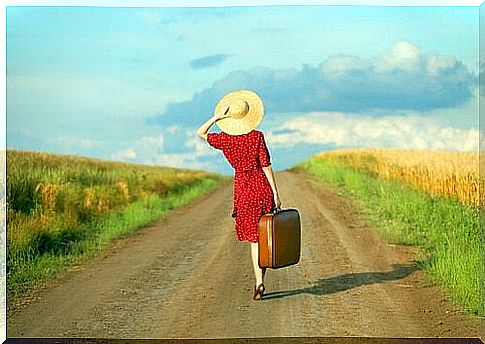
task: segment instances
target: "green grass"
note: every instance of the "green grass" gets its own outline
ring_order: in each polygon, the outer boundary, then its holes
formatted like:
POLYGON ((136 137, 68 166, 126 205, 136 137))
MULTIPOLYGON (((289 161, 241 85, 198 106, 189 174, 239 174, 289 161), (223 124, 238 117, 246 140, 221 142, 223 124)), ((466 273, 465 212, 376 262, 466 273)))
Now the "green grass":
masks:
POLYGON ((37 242, 43 246, 42 254, 32 255, 25 254, 10 260, 9 272, 7 286, 7 296, 18 296, 35 286, 52 278, 69 266, 94 256, 111 244, 114 240, 130 234, 152 222, 166 216, 171 210, 184 205, 219 185, 218 181, 211 179, 206 179, 182 191, 163 198, 155 194, 132 203, 123 208, 100 217, 76 229, 75 235, 73 231, 57 232, 51 233, 42 237, 37 242), (59 248, 62 241, 69 244, 61 250, 59 248))
POLYGON ((39 283, 48 280, 70 265, 96 254, 120 236, 127 235, 153 221, 162 218, 172 209, 182 206, 213 188, 226 179, 220 175, 201 171, 107 161, 74 156, 66 156, 48 153, 12 150, 8 149, 7 154, 8 176, 6 181, 7 209, 7 296, 18 296, 39 283))
POLYGON ((442 285, 449 298, 470 314, 484 316, 485 312, 482 295, 482 285, 484 276, 482 247, 484 242, 480 232, 480 215, 478 210, 448 198, 432 196, 406 184, 388 180, 382 180, 362 171, 357 171, 343 164, 333 163, 320 157, 313 157, 294 166, 303 169, 315 176, 321 182, 336 186, 361 204, 370 224, 380 231, 385 239, 392 243, 419 246, 426 256, 420 263, 434 282, 442 285))

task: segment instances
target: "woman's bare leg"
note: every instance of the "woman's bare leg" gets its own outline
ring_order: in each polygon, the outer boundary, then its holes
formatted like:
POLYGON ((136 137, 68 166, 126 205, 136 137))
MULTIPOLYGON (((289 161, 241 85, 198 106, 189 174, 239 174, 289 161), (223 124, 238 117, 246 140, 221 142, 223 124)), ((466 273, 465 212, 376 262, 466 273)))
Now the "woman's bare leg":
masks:
POLYGON ((264 274, 266 269, 261 269, 259 266, 258 262, 259 260, 258 243, 250 243, 251 247, 251 253, 254 272, 256 280, 256 285, 263 283, 264 274))

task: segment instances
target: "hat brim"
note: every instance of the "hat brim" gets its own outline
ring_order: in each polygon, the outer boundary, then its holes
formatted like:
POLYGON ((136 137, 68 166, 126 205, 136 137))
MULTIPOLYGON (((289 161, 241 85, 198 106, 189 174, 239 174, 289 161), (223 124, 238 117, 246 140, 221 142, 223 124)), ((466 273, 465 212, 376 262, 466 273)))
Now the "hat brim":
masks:
POLYGON ((217 121, 216 123, 221 130, 232 135, 240 135, 248 133, 257 127, 260 123, 264 115, 264 107, 262 99, 253 91, 245 90, 240 90, 226 94, 217 104, 215 110, 215 114, 219 114, 227 109, 234 100, 239 99, 246 101, 249 107, 248 113, 243 117, 239 119, 228 117, 217 121))

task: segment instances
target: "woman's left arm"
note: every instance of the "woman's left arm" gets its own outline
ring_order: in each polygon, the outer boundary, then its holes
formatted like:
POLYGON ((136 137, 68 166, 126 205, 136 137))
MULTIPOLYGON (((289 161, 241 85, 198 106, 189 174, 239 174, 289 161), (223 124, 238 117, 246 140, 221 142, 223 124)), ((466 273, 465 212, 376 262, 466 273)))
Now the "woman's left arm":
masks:
POLYGON ((215 114, 204 123, 196 132, 198 136, 206 141, 207 141, 207 133, 211 126, 217 121, 223 118, 230 117, 227 113, 228 111, 228 107, 223 113, 219 114, 220 115, 215 114))
POLYGON ((207 141, 207 133, 210 128, 218 119, 214 116, 210 118, 209 118, 196 132, 198 136, 206 141, 207 141))

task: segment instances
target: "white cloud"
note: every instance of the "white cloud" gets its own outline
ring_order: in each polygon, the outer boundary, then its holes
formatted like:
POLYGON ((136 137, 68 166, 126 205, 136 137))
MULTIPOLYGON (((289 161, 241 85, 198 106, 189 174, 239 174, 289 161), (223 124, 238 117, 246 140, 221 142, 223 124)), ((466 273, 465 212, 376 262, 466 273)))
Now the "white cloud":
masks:
POLYGON ((345 74, 352 70, 365 70, 370 68, 371 64, 370 62, 360 58, 353 56, 339 54, 337 55, 331 56, 324 61, 320 66, 320 71, 328 78, 332 79, 336 79, 341 78, 345 74))
MULTIPOLYGON (((62 136, 58 136, 56 142, 59 143, 64 146, 69 146, 78 148, 89 149, 93 149, 101 147, 101 144, 92 140, 88 138, 79 138, 63 136, 61 135, 62 136)), ((31 132, 27 129, 24 133, 30 134, 31 137, 34 137, 31 132)))
POLYGON ((147 150, 154 149, 158 150, 162 150, 164 146, 164 137, 162 133, 157 136, 143 137, 137 144, 137 145, 140 149, 147 150))
POLYGON ((428 54, 426 61, 426 65, 427 71, 433 74, 438 74, 442 69, 451 68, 457 63, 457 62, 456 58, 450 55, 444 55, 428 54))
POLYGON ((136 152, 131 148, 129 148, 127 149, 121 150, 112 155, 112 159, 117 160, 126 161, 131 160, 136 158, 137 156, 136 152))
POLYGON ((172 133, 177 132, 177 140, 184 143, 180 145, 190 149, 187 151, 181 151, 167 152, 165 149, 166 138, 164 134, 143 137, 132 144, 132 146, 118 151, 111 156, 111 159, 144 164, 171 167, 198 169, 206 169, 213 166, 208 162, 198 161, 201 157, 214 155, 218 153, 209 147, 207 143, 199 138, 194 136, 194 129, 176 127, 172 126, 165 130, 172 133))
MULTIPOLYGON (((290 118, 269 130, 265 130, 265 137, 272 152, 298 145, 313 145, 313 149, 321 149, 326 145, 343 148, 360 147, 383 147, 473 151, 478 149, 478 129, 456 128, 442 123, 438 116, 424 115, 414 112, 379 115, 373 113, 359 114, 339 112, 312 112, 290 118)), ((206 170, 214 170, 225 165, 220 151, 211 148, 206 142, 195 135, 195 128, 178 125, 172 125, 161 128, 162 132, 141 137, 128 146, 122 147, 113 155, 112 159, 149 165, 206 170)))
POLYGON ((338 112, 317 112, 297 117, 289 120, 275 130, 270 130, 267 134, 268 143, 274 146, 289 147, 298 144, 336 145, 340 147, 384 147, 407 148, 417 148, 437 150, 468 151, 474 151, 478 150, 479 136, 478 129, 460 129, 441 125, 440 121, 436 118, 414 114, 385 116, 376 117, 371 115, 360 116, 338 112))
POLYGON ((193 131, 189 129, 186 129, 186 135, 188 139, 185 142, 185 146, 193 148, 193 154, 198 157, 206 155, 214 152, 214 149, 208 150, 208 143, 197 137, 193 135, 193 131))
POLYGON ((173 126, 166 127, 168 128, 166 129, 168 133, 173 134, 179 131, 180 129, 180 127, 175 125, 171 125, 173 126))
POLYGON ((207 169, 211 164, 204 162, 198 161, 196 155, 189 153, 165 153, 156 155, 151 161, 144 162, 148 164, 162 166, 179 168, 202 169, 207 169))
POLYGON ((388 53, 384 54, 374 61, 376 71, 403 70, 409 72, 425 71, 434 76, 438 75, 442 70, 455 67, 458 62, 456 58, 451 55, 431 53, 423 54, 419 47, 410 42, 401 40, 396 42, 388 53))
POLYGON ((193 125, 194 121, 190 114, 209 113, 223 94, 235 89, 254 89, 263 99, 266 107, 274 113, 325 111, 359 112, 383 110, 394 111, 430 111, 460 107, 472 98, 478 85, 476 77, 469 68, 452 56, 424 52, 417 46, 408 41, 397 41, 386 53, 365 59, 360 57, 341 54, 329 57, 317 66, 304 64, 301 69, 280 70, 264 67, 235 71, 213 83, 210 87, 194 94, 192 99, 168 104, 163 113, 157 116, 157 120, 165 124, 177 124, 183 120, 185 125, 193 125))
POLYGON ((417 70, 419 68, 420 62, 422 57, 420 49, 415 45, 409 42, 405 41, 397 41, 393 46, 390 51, 379 58, 375 61, 376 70, 381 71, 386 71, 396 69, 401 69, 410 72, 417 70))
POLYGON ((112 158, 116 160, 122 160, 124 161, 137 159, 138 160, 144 160, 149 159, 155 155, 163 151, 164 143, 164 138, 163 133, 155 136, 149 136, 143 137, 135 142, 131 147, 125 148, 118 151, 112 154, 112 158))

